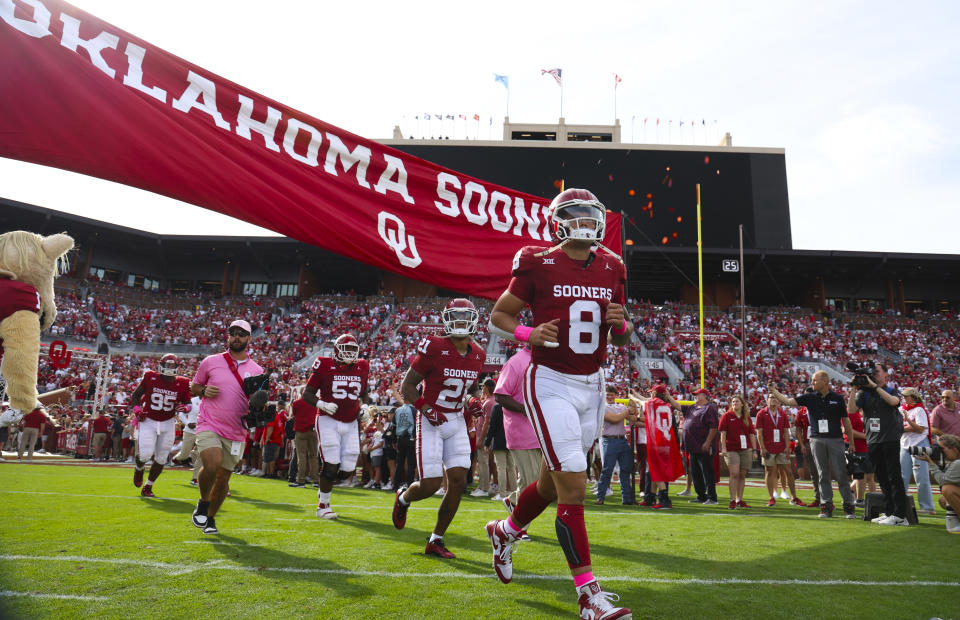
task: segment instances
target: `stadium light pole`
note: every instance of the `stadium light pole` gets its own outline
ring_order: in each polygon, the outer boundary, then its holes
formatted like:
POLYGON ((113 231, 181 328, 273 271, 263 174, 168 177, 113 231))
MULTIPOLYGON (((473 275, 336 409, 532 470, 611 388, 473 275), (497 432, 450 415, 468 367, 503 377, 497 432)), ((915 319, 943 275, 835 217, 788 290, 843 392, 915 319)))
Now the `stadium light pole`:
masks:
POLYGON ((739 231, 740 286, 741 326, 741 372, 742 392, 745 404, 747 402, 745 352, 745 340, 746 336, 745 329, 745 291, 743 241, 743 225, 739 224, 739 231))

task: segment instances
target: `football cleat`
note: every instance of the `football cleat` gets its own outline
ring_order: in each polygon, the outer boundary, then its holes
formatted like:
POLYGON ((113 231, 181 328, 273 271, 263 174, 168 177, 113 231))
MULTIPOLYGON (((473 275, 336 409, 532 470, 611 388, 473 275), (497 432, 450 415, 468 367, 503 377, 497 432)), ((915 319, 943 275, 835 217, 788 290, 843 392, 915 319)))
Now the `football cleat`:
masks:
POLYGON ((133 480, 134 485, 138 488, 142 486, 144 477, 144 469, 137 469, 135 468, 133 480))
POLYGON ((338 516, 331 508, 329 504, 319 503, 317 508, 316 515, 318 518, 332 520, 336 520, 338 516))
POLYGON ((508 515, 512 515, 515 505, 508 495, 502 500, 505 507, 508 513, 508 515))
POLYGON ((426 555, 430 555, 447 559, 454 559, 457 557, 446 548, 442 538, 436 540, 432 542, 428 539, 424 553, 426 555))
POLYGON ((144 486, 141 491, 141 496, 144 497, 152 498, 156 497, 152 490, 152 485, 148 486, 144 486))
POLYGON ((23 412, 19 410, 11 408, 8 408, 0 414, 0 428, 18 425, 24 416, 23 412))
POLYGON ((486 532, 491 543, 493 551, 493 568, 499 580, 503 583, 510 583, 512 579, 512 560, 513 546, 517 541, 504 531, 502 521, 496 520, 486 523, 486 532))
POLYGON ((396 529, 404 529, 406 518, 409 505, 403 505, 400 501, 400 496, 405 492, 409 485, 403 485, 395 492, 395 500, 392 515, 392 520, 396 529))
POLYGON ((619 595, 603 591, 596 580, 584 584, 577 589, 580 595, 578 600, 581 619, 599 620, 630 619, 632 615, 630 609, 613 606, 610 600, 619 601, 619 595))

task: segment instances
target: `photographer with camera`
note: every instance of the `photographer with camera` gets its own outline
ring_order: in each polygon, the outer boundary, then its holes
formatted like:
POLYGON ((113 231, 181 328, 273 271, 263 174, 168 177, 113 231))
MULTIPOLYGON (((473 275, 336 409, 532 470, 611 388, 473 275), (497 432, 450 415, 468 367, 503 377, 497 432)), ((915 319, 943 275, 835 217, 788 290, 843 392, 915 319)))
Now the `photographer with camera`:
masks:
POLYGON ((868 456, 875 469, 875 476, 884 495, 884 512, 872 521, 881 525, 908 526, 905 489, 899 466, 900 440, 903 430, 903 421, 899 410, 900 400, 899 394, 895 388, 887 389, 888 373, 886 369, 869 362, 862 368, 848 362, 848 366, 854 373, 847 404, 847 412, 863 411, 865 421, 868 456))
POLYGON ((806 407, 810 422, 810 451, 819 474, 819 480, 821 504, 819 518, 831 518, 834 511, 831 475, 836 481, 843 500, 844 517, 850 519, 855 518, 855 500, 850 488, 847 473, 843 434, 853 437, 853 430, 841 395, 831 390, 829 376, 824 370, 818 370, 812 377, 813 391, 791 398, 784 396, 772 380, 768 385, 769 392, 783 405, 794 407, 801 406, 806 407))
POLYGON ((946 528, 949 533, 960 534, 960 486, 960 437, 949 434, 942 434, 939 439, 939 447, 919 451, 917 458, 922 460, 929 464, 934 478, 940 486, 941 490, 940 505, 946 509, 946 528))
POLYGON ((245 385, 245 380, 264 375, 264 369, 248 357, 247 350, 251 337, 251 326, 246 320, 235 320, 228 326, 228 348, 227 352, 210 355, 201 362, 191 385, 191 393, 202 398, 197 419, 196 442, 202 463, 198 481, 201 496, 192 518, 193 524, 208 534, 218 534, 214 518, 227 493, 230 475, 243 453, 247 436, 246 427, 258 425, 257 414, 266 411, 267 392, 245 385))

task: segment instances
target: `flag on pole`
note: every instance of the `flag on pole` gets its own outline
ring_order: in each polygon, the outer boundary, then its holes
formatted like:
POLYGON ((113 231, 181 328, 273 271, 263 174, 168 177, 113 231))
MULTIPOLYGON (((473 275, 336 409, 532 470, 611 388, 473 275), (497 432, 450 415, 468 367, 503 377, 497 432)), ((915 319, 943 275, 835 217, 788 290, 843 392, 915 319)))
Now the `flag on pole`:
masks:
POLYGON ((429 121, 432 118, 430 114, 429 113, 425 113, 424 115, 424 119, 429 121))
POLYGON ((562 69, 558 68, 546 70, 541 70, 541 75, 548 74, 552 76, 555 80, 558 85, 562 86, 562 69))
POLYGON ((643 121, 644 125, 646 125, 648 120, 648 117, 645 117, 643 121))
POLYGON ((656 121, 656 125, 659 126, 660 122, 660 118, 657 118, 656 121))
POLYGON ((458 114, 458 118, 462 119, 463 120, 467 120, 467 117, 463 114, 458 114))
POLYGON ((479 114, 474 114, 472 119, 479 122, 480 118, 479 114))
POLYGON ((679 122, 679 126, 682 127, 684 125, 684 121, 680 120, 679 122))
POLYGON ((619 84, 622 80, 620 76, 618 74, 614 74, 615 82, 615 89, 617 88, 619 84))
POLYGON ((672 409, 669 403, 655 397, 644 404, 645 413, 647 448, 647 462, 651 480, 655 482, 661 481, 668 482, 675 480, 683 475, 683 465, 678 441, 674 431, 672 415, 672 409))
POLYGON ((449 114, 444 117, 449 120, 455 120, 455 118, 453 115, 449 114))
POLYGON ((509 89, 509 77, 505 75, 501 75, 494 73, 495 82, 502 83, 505 88, 509 89))

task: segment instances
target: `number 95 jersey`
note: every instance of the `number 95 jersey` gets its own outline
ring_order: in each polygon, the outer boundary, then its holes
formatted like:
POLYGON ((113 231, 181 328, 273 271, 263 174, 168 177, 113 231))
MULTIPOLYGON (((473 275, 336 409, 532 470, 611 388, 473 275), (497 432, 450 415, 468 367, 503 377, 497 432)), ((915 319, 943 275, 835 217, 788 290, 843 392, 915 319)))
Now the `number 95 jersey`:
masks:
POLYGON ((158 421, 165 421, 171 419, 175 416, 175 408, 177 404, 187 404, 191 403, 190 381, 186 377, 176 376, 173 381, 166 380, 160 373, 154 371, 146 371, 140 385, 144 390, 141 403, 140 403, 146 417, 158 421))
POLYGON ((531 347, 532 363, 542 365, 564 374, 587 375, 595 372, 605 363, 608 329, 605 320, 607 305, 611 302, 623 305, 626 271, 620 257, 604 249, 596 250, 588 264, 581 260, 573 260, 558 246, 551 248, 526 246, 515 254, 508 292, 530 304, 533 316, 532 328, 557 318, 559 347, 531 347))
POLYGON ((486 358, 486 352, 473 340, 469 341, 467 353, 461 356, 450 338, 441 336, 428 336, 421 341, 417 347, 417 355, 410 366, 414 371, 424 377, 423 397, 425 402, 441 413, 450 414, 463 411, 468 389, 476 381, 486 358))
POLYGON ((359 359, 352 364, 344 364, 327 357, 319 357, 314 364, 312 373, 306 385, 315 389, 320 400, 336 403, 338 407, 337 412, 331 417, 342 422, 352 422, 357 419, 361 402, 360 398, 366 388, 369 375, 369 360, 359 359))

